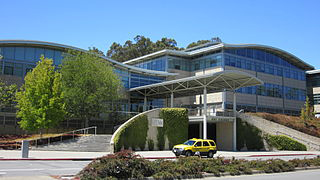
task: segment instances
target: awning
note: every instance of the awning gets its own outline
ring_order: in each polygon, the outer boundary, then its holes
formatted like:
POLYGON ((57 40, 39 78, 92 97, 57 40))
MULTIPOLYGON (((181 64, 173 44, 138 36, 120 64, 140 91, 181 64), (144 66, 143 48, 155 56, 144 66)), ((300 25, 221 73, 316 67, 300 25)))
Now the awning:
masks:
POLYGON ((173 93, 175 97, 182 97, 203 94, 203 88, 206 87, 208 93, 221 92, 225 90, 229 91, 233 91, 243 87, 262 85, 263 81, 252 75, 245 72, 233 70, 226 70, 218 72, 202 75, 183 78, 175 80, 167 81, 160 83, 153 84, 129 89, 129 91, 133 93, 135 92, 147 97, 156 98, 164 98, 169 97, 173 93))

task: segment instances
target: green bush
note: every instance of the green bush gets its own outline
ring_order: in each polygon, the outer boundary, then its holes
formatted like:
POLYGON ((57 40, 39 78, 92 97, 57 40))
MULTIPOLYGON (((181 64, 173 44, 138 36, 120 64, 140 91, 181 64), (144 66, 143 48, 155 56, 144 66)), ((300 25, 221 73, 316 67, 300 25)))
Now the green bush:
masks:
POLYGON ((128 179, 130 178, 143 179, 147 177, 153 177, 156 179, 174 179, 197 178, 201 177, 203 172, 212 173, 216 176, 220 176, 223 173, 230 173, 230 175, 252 174, 252 170, 259 170, 268 173, 273 173, 293 171, 297 167, 320 166, 320 157, 309 159, 295 159, 288 161, 278 159, 264 160, 255 160, 251 161, 235 159, 225 159, 220 157, 216 158, 204 159, 197 157, 193 157, 179 158, 175 161, 169 160, 160 160, 152 161, 146 160, 135 154, 131 151, 126 150, 114 154, 99 158, 98 158, 88 165, 81 171, 78 174, 76 178, 91 180, 100 179, 112 179, 116 178, 121 179, 128 179))
POLYGON ((152 139, 148 139, 148 148, 151 152, 152 151, 154 150, 154 141, 152 139))
POLYGON ((139 178, 148 177, 154 174, 154 169, 152 166, 152 162, 144 159, 139 156, 134 155, 132 151, 121 151, 112 155, 108 155, 104 157, 99 158, 95 160, 88 165, 81 171, 77 174, 80 179, 87 179, 89 180, 109 178, 111 177, 120 179, 135 178, 139 178))
POLYGON ((257 128, 245 122, 244 122, 239 118, 237 118, 237 131, 236 129, 237 135, 237 150, 241 150, 242 148, 246 146, 248 150, 260 150, 264 148, 263 139, 261 131, 257 128))
POLYGON ((165 132, 164 132, 166 137, 167 135, 169 142, 169 147, 171 150, 174 145, 182 143, 187 140, 188 136, 188 122, 189 124, 188 115, 188 110, 184 108, 162 108, 160 112, 160 116, 164 121, 164 126, 163 128, 165 132))
POLYGON ((120 151, 123 146, 125 148, 123 149, 128 149, 131 147, 134 151, 137 147, 141 149, 139 150, 144 150, 145 148, 146 141, 148 129, 148 120, 146 115, 142 115, 138 116, 134 119, 121 128, 115 136, 114 140, 115 148, 115 152, 116 152, 120 151))
POLYGON ((279 150, 285 150, 302 151, 306 151, 307 149, 305 145, 287 136, 281 135, 269 135, 267 136, 266 137, 267 142, 270 146, 274 147, 279 150))
POLYGON ((158 143, 157 141, 157 146, 159 149, 160 150, 164 150, 165 144, 165 131, 163 127, 159 127, 157 128, 158 132, 157 135, 157 139, 158 143))

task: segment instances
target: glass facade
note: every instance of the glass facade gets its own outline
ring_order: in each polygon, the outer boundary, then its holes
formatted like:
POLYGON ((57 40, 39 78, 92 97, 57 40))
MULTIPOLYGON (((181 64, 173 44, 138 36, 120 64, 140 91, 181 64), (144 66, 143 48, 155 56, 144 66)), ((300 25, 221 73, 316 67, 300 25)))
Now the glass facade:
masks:
POLYGON ((134 66, 145 69, 161 71, 166 71, 167 69, 166 67, 167 57, 159 57, 161 58, 152 59, 154 60, 147 61, 140 63, 134 65, 134 66))
POLYGON ((57 65, 61 64, 62 54, 62 52, 58 50, 49 49, 41 48, 27 47, 21 46, 22 47, 17 46, 15 47, 0 47, 0 54, 3 58, 0 63, 1 67, 1 74, 20 76, 18 77, 24 77, 25 74, 33 68, 35 67, 36 63, 36 62, 40 60, 41 55, 43 55, 48 58, 53 59, 55 65, 57 65))
POLYGON ((255 71, 269 74, 299 80, 305 81, 306 79, 305 72, 293 65, 292 65, 282 58, 267 52, 259 50, 249 49, 241 49, 241 51, 237 50, 226 49, 225 52, 225 65, 255 71), (246 52, 250 52, 250 55, 246 54, 246 52))

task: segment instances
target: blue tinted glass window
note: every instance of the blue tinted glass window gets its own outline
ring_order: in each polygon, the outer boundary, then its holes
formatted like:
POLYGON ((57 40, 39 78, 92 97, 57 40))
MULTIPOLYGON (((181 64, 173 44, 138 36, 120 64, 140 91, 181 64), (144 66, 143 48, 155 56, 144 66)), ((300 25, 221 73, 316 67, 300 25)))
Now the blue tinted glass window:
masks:
POLYGON ((40 61, 40 58, 43 54, 44 56, 44 49, 42 48, 36 48, 35 60, 36 62, 40 61))
POLYGON ((4 54, 3 53, 4 59, 9 59, 13 60, 14 58, 14 47, 5 47, 3 48, 4 54))
POLYGON ((276 72, 277 70, 276 74, 279 76, 283 76, 283 72, 281 67, 276 67, 276 72))
POLYGON ((29 62, 35 61, 35 48, 31 48, 27 47, 25 49, 25 60, 27 61, 31 61, 29 62))
POLYGON ((61 51, 54 51, 54 64, 56 65, 60 65, 62 62, 62 58, 63 60, 62 55, 61 51))
POLYGON ((4 67, 4 74, 9 75, 13 75, 14 64, 13 63, 5 62, 4 67))
POLYGON ((46 49, 45 52, 45 56, 46 58, 53 59, 54 57, 54 50, 48 49, 46 49))
POLYGON ((25 52, 24 47, 16 47, 15 50, 15 59, 18 60, 23 60, 25 59, 24 55, 25 56, 24 52, 24 50, 25 52))
POLYGON ((16 63, 15 62, 14 67, 13 75, 22 77, 23 75, 23 65, 18 63, 16 63))
POLYGON ((247 49, 247 57, 251 58, 255 57, 253 55, 254 50, 253 52, 253 49, 247 49))

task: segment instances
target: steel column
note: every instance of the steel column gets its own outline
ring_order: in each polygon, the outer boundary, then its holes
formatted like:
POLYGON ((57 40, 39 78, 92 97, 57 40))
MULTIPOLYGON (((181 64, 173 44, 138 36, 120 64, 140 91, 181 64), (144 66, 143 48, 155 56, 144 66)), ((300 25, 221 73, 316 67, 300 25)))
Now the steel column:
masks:
POLYGON ((207 90, 206 86, 204 86, 203 97, 203 106, 204 104, 203 108, 204 106, 203 117, 203 139, 207 139, 207 90))
POLYGON ((236 93, 237 92, 233 91, 233 111, 235 119, 233 123, 233 151, 234 151, 238 150, 236 148, 236 132, 237 134, 236 129, 236 112, 237 114, 236 109, 236 93))

